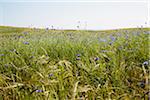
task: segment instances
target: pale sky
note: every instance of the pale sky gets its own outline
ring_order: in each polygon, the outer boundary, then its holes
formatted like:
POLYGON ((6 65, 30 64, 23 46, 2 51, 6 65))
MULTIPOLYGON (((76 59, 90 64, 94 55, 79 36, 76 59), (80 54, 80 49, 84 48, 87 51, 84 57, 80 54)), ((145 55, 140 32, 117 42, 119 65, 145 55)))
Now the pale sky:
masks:
POLYGON ((54 28, 65 29, 77 29, 77 25, 80 25, 80 29, 91 29, 95 30, 106 29, 112 29, 128 27, 146 26, 144 22, 148 22, 148 4, 146 0, 131 0, 133 1, 125 0, 113 0, 99 0, 100 2, 89 0, 76 1, 62 0, 57 1, 51 0, 47 1, 37 0, 6 0, 0 0, 0 25, 12 26, 27 27, 49 27, 54 26, 54 28))

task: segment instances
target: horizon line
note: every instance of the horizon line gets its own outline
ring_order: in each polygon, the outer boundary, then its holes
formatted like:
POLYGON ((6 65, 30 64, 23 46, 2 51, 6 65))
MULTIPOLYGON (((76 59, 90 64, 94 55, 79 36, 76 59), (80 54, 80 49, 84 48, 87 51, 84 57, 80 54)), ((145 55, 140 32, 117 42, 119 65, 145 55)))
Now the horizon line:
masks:
POLYGON ((0 1, 0 2, 5 3, 24 3, 22 2, 31 3, 39 3, 37 2, 41 3, 44 2, 42 3, 47 2, 60 3, 64 3, 62 2, 69 3, 93 3, 91 2, 96 3, 96 2, 99 3, 97 2, 102 3, 149 3, 148 0, 140 1, 134 1, 136 0, 128 1, 120 1, 116 0, 112 1, 77 1, 79 0, 75 1, 46 1, 48 0, 44 1, 40 1, 39 0, 35 1, 0 1))
POLYGON ((139 28, 150 28, 150 27, 147 27, 146 25, 146 27, 142 25, 135 27, 127 27, 113 28, 99 29, 77 29, 73 28, 75 29, 71 28, 66 28, 62 29, 64 28, 60 29, 54 28, 54 29, 47 27, 30 27, 16 26, 11 26, 7 25, 9 26, 5 25, 0 25, 0 27, 7 27, 20 28, 25 28, 34 29, 32 28, 40 29, 44 29, 49 28, 49 30, 79 30, 92 31, 96 31, 109 30, 113 30, 126 29, 139 28))

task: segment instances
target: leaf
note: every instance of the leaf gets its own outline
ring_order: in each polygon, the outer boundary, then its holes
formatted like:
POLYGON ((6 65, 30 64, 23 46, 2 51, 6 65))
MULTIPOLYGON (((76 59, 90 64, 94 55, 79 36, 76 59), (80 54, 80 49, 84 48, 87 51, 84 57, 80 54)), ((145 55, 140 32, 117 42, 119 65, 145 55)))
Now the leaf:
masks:
POLYGON ((75 97, 77 93, 77 89, 79 81, 77 81, 74 85, 73 93, 72 96, 72 100, 75 100, 75 97))
POLYGON ((89 91, 90 90, 91 90, 93 89, 89 86, 91 85, 86 85, 83 87, 79 86, 78 91, 81 92, 85 92, 85 93, 89 91))
POLYGON ((0 89, 6 89, 15 88, 19 86, 23 86, 25 84, 19 83, 14 83, 14 85, 11 85, 7 87, 0 87, 0 89))

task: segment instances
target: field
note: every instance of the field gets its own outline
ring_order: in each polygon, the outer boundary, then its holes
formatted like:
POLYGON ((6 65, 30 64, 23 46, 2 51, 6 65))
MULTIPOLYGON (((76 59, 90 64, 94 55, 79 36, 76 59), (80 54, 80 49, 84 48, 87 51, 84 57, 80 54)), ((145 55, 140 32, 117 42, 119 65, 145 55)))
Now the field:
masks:
POLYGON ((150 92, 149 91, 149 70, 150 72, 149 63, 149 42, 150 28, 133 28, 129 29, 107 30, 102 31, 74 30, 51 30, 47 29, 25 28, 8 27, 0 26, 0 100, 104 100, 148 100, 150 92))

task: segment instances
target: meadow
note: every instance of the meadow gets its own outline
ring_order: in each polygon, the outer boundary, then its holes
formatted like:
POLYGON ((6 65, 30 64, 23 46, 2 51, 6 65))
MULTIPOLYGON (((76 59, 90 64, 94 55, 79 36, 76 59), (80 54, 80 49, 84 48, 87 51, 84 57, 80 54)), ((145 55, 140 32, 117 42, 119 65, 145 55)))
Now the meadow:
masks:
POLYGON ((150 70, 149 65, 150 58, 149 54, 150 42, 149 38, 150 32, 150 28, 135 28, 127 29, 105 30, 101 31, 79 30, 53 30, 47 29, 25 28, 21 28, 0 26, 0 100, 148 100, 150 94, 149 89, 150 85, 149 78, 150 78, 149 73, 150 70))

